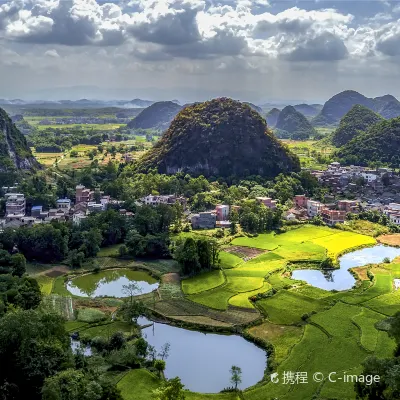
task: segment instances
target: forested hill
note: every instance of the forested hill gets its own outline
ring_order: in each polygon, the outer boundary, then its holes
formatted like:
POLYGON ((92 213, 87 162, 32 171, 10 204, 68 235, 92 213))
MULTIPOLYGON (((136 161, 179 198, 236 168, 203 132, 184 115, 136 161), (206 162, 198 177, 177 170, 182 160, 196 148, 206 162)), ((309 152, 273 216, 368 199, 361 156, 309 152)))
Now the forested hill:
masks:
POLYGON ((304 115, 299 112, 292 106, 287 106, 280 112, 275 128, 289 133, 289 138, 303 140, 315 135, 316 132, 310 123, 304 115))
POLYGON ((196 104, 184 108, 176 117, 160 141, 139 160, 138 169, 144 171, 155 168, 161 173, 173 174, 180 171, 196 175, 223 177, 235 176, 242 177, 253 175, 260 175, 272 178, 282 172, 300 171, 299 159, 282 144, 275 137, 267 128, 265 120, 249 106, 237 101, 227 98, 219 98, 214 100, 196 104))
POLYGON ((345 164, 353 164, 366 166, 372 162, 388 163, 394 167, 398 168, 400 164, 400 158, 399 154, 400 148, 400 118, 388 120, 384 120, 370 127, 366 132, 359 135, 345 145, 338 151, 338 155, 345 164))
POLYGON ((343 117, 337 130, 333 133, 332 142, 335 146, 339 147, 344 145, 354 138, 354 137, 367 129, 371 126, 377 123, 383 119, 383 118, 371 110, 365 107, 360 105, 356 105, 343 117))
POLYGON ((25 138, 21 132, 14 125, 6 112, 0 108, 0 172, 4 172, 16 170, 32 170, 38 168, 39 165, 33 156, 25 138))
POLYGON ((169 101, 155 103, 145 109, 134 119, 128 124, 128 127, 134 129, 151 129, 158 130, 162 131, 168 129, 171 122, 177 114, 182 108, 181 106, 173 102, 169 101))

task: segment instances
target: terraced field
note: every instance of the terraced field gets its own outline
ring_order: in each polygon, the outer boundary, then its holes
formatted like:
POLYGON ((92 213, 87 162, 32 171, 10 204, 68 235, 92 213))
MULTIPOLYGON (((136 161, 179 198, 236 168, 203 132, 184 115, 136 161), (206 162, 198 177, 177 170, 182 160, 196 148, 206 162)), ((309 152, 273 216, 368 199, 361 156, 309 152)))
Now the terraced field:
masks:
MULTIPOLYGON (((208 307, 220 310, 226 310, 229 305, 251 309, 255 306, 249 299, 258 294, 265 293, 273 287, 278 290, 295 284, 288 274, 277 273, 284 271, 288 263, 305 262, 318 264, 328 255, 335 258, 346 249, 376 243, 373 238, 355 233, 336 230, 329 228, 306 225, 279 235, 273 233, 261 234, 256 237, 240 237, 233 240, 230 247, 226 248, 221 254, 221 265, 222 271, 202 275, 183 281, 182 286, 183 292, 188 295, 188 299, 208 307), (245 253, 243 258, 238 257, 238 248, 247 248, 252 249, 259 249, 263 252, 254 258, 249 259, 245 253)), ((314 311, 306 306, 304 313, 314 311)), ((288 317, 289 324, 292 318, 288 317)))
MULTIPOLYGON (((309 383, 293 385, 276 384, 266 381, 244 391, 239 397, 243 400, 263 400, 275 398, 282 400, 319 399, 355 399, 353 384, 340 381, 333 383, 326 379, 319 383, 313 382, 312 375, 318 371, 326 376, 333 371, 357 374, 361 372, 361 364, 367 356, 390 357, 393 353, 396 343, 379 326, 400 309, 400 290, 395 290, 393 280, 400 277, 400 264, 395 262, 364 267, 358 271, 360 281, 356 289, 340 292, 329 292, 289 278, 298 261, 306 261, 315 267, 328 255, 335 258, 343 252, 354 248, 375 244, 375 239, 357 233, 313 226, 303 226, 279 235, 272 233, 251 238, 245 237, 235 239, 221 254, 221 268, 180 282, 178 266, 171 260, 161 260, 136 263, 108 257, 106 251, 98 260, 102 268, 113 266, 126 267, 140 264, 161 277, 161 283, 156 297, 152 294, 143 295, 142 299, 150 309, 176 323, 221 330, 243 330, 254 339, 268 342, 275 349, 268 361, 281 380, 285 371, 306 372, 309 383), (249 252, 257 257, 252 258, 241 247, 258 250, 249 252)), ((151 392, 161 383, 156 376, 145 370, 136 370, 118 374, 118 385, 125 400, 151 398, 151 392)), ((55 278, 39 278, 43 294, 51 294, 45 302, 65 314, 70 312, 70 301, 66 297, 63 275, 55 278)), ((129 332, 130 327, 119 321, 105 323, 97 326, 78 321, 69 321, 66 326, 69 332, 78 331, 91 337, 102 335, 108 336, 118 330, 129 332)), ((239 398, 233 393, 209 395, 187 392, 186 399, 235 400, 239 398)))

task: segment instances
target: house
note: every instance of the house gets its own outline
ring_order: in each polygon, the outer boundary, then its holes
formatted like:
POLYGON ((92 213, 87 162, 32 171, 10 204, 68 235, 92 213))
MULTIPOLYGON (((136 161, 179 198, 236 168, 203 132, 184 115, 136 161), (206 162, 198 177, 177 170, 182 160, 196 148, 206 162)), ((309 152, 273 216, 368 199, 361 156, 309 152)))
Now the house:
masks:
POLYGON ((79 226, 83 220, 87 218, 87 216, 81 211, 78 212, 74 214, 72 219, 74 224, 79 226))
POLYGON ((193 230, 194 229, 212 229, 216 227, 216 213, 214 212, 201 212, 201 213, 193 215, 191 218, 191 222, 193 230))
POLYGON ((304 195, 296 195, 293 200, 294 203, 296 207, 302 208, 306 208, 307 206, 307 202, 308 198, 304 195))
POLYGON ((21 221, 24 226, 30 226, 42 223, 42 220, 39 219, 35 217, 30 216, 26 216, 22 218, 21 217, 21 221))
POLYGON ((351 200, 339 200, 337 204, 338 208, 340 211, 344 211, 347 213, 358 213, 359 209, 359 204, 357 201, 351 200))
POLYGON ((41 213, 43 212, 43 206, 33 206, 31 209, 31 216, 37 218, 39 218, 41 213))
POLYGON ((219 205, 221 204, 217 205, 215 210, 216 216, 217 221, 226 221, 229 219, 229 215, 230 209, 229 205, 219 205))
POLYGON ((88 202, 87 206, 88 212, 92 213, 93 212, 99 212, 104 211, 104 205, 100 203, 92 202, 88 202))
POLYGON ((89 189, 82 185, 77 185, 76 188, 76 204, 78 204, 82 202, 86 202, 93 201, 94 199, 94 194, 95 192, 89 189))
POLYGON ((316 201, 308 199, 307 202, 307 213, 309 217, 315 217, 315 216, 320 214, 322 210, 325 206, 324 204, 318 201, 316 201))
POLYGON ((346 212, 344 211, 336 210, 332 210, 327 208, 323 208, 321 211, 321 215, 322 219, 327 225, 332 226, 338 223, 343 223, 346 219, 346 212))
POLYGON ((26 200, 24 194, 16 193, 7 193, 5 194, 6 204, 6 216, 10 214, 20 214, 25 215, 26 211, 26 200))
POLYGON ((295 221, 297 219, 295 214, 291 212, 287 214, 285 218, 288 221, 295 221))
POLYGON ((275 209, 277 204, 277 201, 270 199, 272 198, 264 197, 256 197, 256 201, 263 204, 268 208, 273 209, 275 209))
POLYGON ((65 199, 59 199, 56 201, 57 209, 60 209, 66 211, 64 212, 69 212, 69 211, 71 207, 71 200, 67 198, 63 198, 65 199))
POLYGON ((178 197, 174 195, 149 195, 140 199, 141 202, 146 205, 150 205, 154 206, 162 204, 167 204, 171 205, 176 203, 177 202, 181 203, 184 207, 186 204, 186 199, 183 197, 178 197))

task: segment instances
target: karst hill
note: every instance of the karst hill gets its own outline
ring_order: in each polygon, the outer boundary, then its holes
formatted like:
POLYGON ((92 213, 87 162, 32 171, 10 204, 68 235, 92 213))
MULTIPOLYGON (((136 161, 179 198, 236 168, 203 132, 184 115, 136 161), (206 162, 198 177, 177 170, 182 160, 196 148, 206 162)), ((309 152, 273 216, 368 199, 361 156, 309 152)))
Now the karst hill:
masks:
POLYGON ((180 111, 157 144, 138 161, 138 170, 145 171, 155 168, 161 173, 173 174, 181 171, 189 174, 220 177, 244 177, 252 175, 261 175, 267 177, 274 177, 282 172, 300 171, 300 164, 297 156, 290 152, 271 132, 268 128, 265 120, 248 105, 228 98, 220 98, 188 106, 180 111))

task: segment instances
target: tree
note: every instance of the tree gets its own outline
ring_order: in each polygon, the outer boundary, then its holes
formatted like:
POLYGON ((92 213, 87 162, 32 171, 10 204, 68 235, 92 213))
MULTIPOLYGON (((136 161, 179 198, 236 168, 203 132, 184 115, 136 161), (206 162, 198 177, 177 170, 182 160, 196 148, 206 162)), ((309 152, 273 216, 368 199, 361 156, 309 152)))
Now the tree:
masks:
POLYGON ((242 371, 241 368, 234 365, 233 365, 230 370, 231 376, 231 380, 230 378, 231 383, 235 386, 235 390, 237 390, 238 385, 242 382, 241 375, 242 375, 242 371))
POLYGON ((111 337, 109 341, 109 346, 111 350, 118 350, 122 348, 125 345, 126 341, 126 340, 123 333, 121 332, 115 332, 111 337))
POLYGON ((171 347, 169 342, 166 342, 161 348, 161 349, 158 355, 160 356, 163 361, 169 357, 170 346, 171 347))
POLYGON ((158 372, 160 379, 162 373, 165 369, 166 365, 166 362, 163 360, 155 360, 154 365, 154 366, 158 372))
POLYGON ((11 256, 12 272, 12 274, 16 276, 21 277, 25 274, 26 270, 26 260, 23 254, 18 253, 11 256))
POLYGON ((39 400, 41 396, 40 392, 45 379, 55 374, 72 362, 72 354, 70 346, 70 339, 65 330, 63 318, 54 314, 46 314, 33 310, 18 310, 14 312, 9 312, 1 319, 0 328, 0 353, 1 357, 0 370, 0 398, 9 398, 4 391, 12 385, 19 393, 17 398, 39 400))
POLYGON ((153 391, 153 399, 158 400, 185 400, 184 386, 181 382, 180 378, 177 377, 164 382, 161 387, 153 391))
POLYGON ((78 269, 82 267, 83 262, 85 258, 85 254, 75 249, 70 251, 68 259, 68 264, 71 268, 76 269, 78 269))
POLYGON ((143 338, 141 337, 136 340, 135 344, 137 352, 137 354, 143 358, 147 357, 147 353, 149 345, 147 341, 143 338))
POLYGON ((175 251, 174 256, 180 265, 184 274, 190 274, 195 273, 199 271, 200 267, 198 252, 197 246, 195 240, 189 237, 177 247, 175 251))

